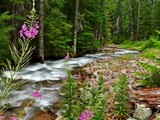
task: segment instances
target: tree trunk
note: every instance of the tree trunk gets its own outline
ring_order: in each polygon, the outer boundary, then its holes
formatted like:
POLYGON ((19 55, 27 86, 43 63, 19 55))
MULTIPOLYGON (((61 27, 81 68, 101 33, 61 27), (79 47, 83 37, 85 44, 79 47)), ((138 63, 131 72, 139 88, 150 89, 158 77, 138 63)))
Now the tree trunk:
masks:
POLYGON ((40 28, 39 33, 39 56, 41 63, 44 63, 44 23, 43 25, 44 17, 44 0, 40 0, 40 5, 39 16, 40 14, 39 24, 40 28))
POLYGON ((138 10, 137 23, 137 27, 136 40, 139 40, 139 35, 140 23, 140 0, 138 0, 138 10))
POLYGON ((91 50, 92 54, 95 48, 95 41, 98 37, 98 29, 96 27, 96 23, 94 21, 93 28, 93 38, 91 40, 91 50))
POLYGON ((153 5, 154 4, 154 0, 151 0, 151 4, 153 5))
POLYGON ((75 18, 74 31, 74 47, 73 45, 74 49, 74 54, 76 57, 77 54, 77 50, 76 52, 77 48, 77 39, 78 25, 78 16, 79 4, 79 0, 76 0, 75 14, 75 18))
POLYGON ((132 4, 132 0, 130 0, 130 34, 131 32, 130 40, 133 41, 133 33, 134 35, 133 28, 133 13, 132 4))
MULTIPOLYGON (((11 38, 11 44, 14 44, 16 47, 16 40, 17 42, 16 34, 17 30, 16 32, 16 28, 10 32, 11 38)), ((16 12, 15 7, 15 3, 13 1, 12 5, 12 9, 11 12, 12 10, 12 15, 15 15, 15 10, 16 12)), ((12 18, 12 23, 11 23, 15 28, 15 23, 16 25, 15 21, 15 20, 16 19, 12 18)))

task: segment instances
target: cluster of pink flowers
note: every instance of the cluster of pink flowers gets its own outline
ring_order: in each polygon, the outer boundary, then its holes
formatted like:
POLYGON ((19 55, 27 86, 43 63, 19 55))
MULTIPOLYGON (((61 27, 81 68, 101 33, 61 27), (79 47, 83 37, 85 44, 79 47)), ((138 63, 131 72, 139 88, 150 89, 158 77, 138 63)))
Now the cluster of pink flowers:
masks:
POLYGON ((32 91, 32 96, 38 99, 41 99, 42 97, 42 96, 41 92, 37 91, 33 92, 32 91))
MULTIPOLYGON (((8 120, 18 120, 18 117, 14 116, 12 116, 8 118, 10 119, 8 120)), ((0 120, 4 120, 4 116, 2 115, 0 115, 0 120)))
POLYGON ((25 23, 22 25, 22 29, 19 31, 20 35, 20 38, 25 37, 29 38, 34 39, 38 33, 38 29, 39 27, 37 22, 32 26, 27 25, 27 23, 25 23))
POLYGON ((91 120, 94 116, 93 112, 88 110, 85 110, 81 115, 79 119, 80 120, 91 120))

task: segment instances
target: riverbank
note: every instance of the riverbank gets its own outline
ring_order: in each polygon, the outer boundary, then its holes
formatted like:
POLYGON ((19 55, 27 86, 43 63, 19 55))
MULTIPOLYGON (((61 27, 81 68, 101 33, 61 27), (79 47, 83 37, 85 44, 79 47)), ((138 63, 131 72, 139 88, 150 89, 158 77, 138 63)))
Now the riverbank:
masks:
MULTIPOLYGON (((61 107, 59 103, 59 97, 58 92, 62 82, 63 76, 67 73, 65 73, 64 69, 66 65, 71 67, 72 71, 71 72, 74 78, 81 78, 80 82, 86 80, 90 82, 92 86, 96 86, 100 76, 105 80, 104 85, 108 91, 111 96, 107 97, 108 101, 107 105, 111 106, 110 110, 114 110, 113 107, 116 101, 112 101, 113 97, 112 92, 114 84, 117 83, 122 75, 126 75, 128 78, 128 88, 132 88, 135 90, 139 90, 143 88, 137 81, 141 77, 135 73, 148 73, 141 65, 142 62, 154 64, 154 61, 143 57, 139 54, 134 54, 138 51, 131 51, 117 48, 113 46, 110 48, 104 48, 102 53, 92 54, 88 54, 82 57, 76 58, 72 58, 67 61, 62 60, 54 61, 47 61, 43 64, 33 64, 24 69, 19 75, 21 75, 20 77, 24 79, 31 81, 19 91, 16 92, 27 93, 33 93, 31 92, 39 88, 43 95, 43 99, 39 100, 36 100, 30 110, 35 110, 33 114, 33 112, 26 115, 34 115, 32 118, 34 120, 39 120, 43 119, 50 120, 59 119, 55 113, 57 113, 61 107), (28 89, 22 89, 26 87, 28 89), (40 108, 44 110, 43 112, 40 108), (36 106, 36 111, 35 109, 36 106)), ((107 119, 110 119, 114 117, 117 119, 117 115, 114 115, 114 111, 106 111, 107 115, 107 119)), ((129 103, 130 106, 132 106, 132 112, 130 112, 130 116, 133 116, 133 112, 135 109, 135 103, 133 98, 129 103)), ((18 104, 21 97, 21 94, 16 94, 17 95, 14 99, 18 104)), ((25 98, 32 99, 29 94, 23 94, 25 98)), ((138 102, 142 102, 139 99, 138 102)), ((134 90, 130 92, 135 92, 134 90)), ((142 91, 140 93, 144 94, 142 91)))
MULTIPOLYGON (((140 75, 147 74, 148 74, 148 72, 141 64, 156 65, 154 60, 143 57, 139 54, 137 55, 129 54, 127 55, 123 55, 118 57, 114 57, 106 56, 105 60, 94 61, 94 62, 86 64, 84 67, 77 67, 76 70, 72 71, 72 75, 76 78, 80 74, 83 80, 87 80, 89 77, 89 82, 91 82, 93 86, 96 85, 97 81, 98 81, 100 76, 105 80, 105 85, 107 89, 109 86, 109 92, 108 92, 110 96, 107 97, 108 101, 107 106, 109 106, 110 107, 106 109, 110 109, 108 113, 108 111, 106 111, 107 120, 113 119, 117 120, 122 119, 114 113, 116 101, 113 100, 113 94, 114 85, 118 82, 119 82, 122 75, 126 75, 128 80, 127 84, 128 88, 127 87, 128 93, 128 106, 130 109, 127 114, 128 114, 128 118, 136 117, 139 115, 135 115, 137 110, 137 103, 144 105, 148 111, 148 108, 152 111, 147 114, 148 119, 146 120, 151 120, 155 118, 155 112, 159 103, 155 101, 159 99, 160 99, 160 95, 159 94, 155 95, 156 99, 153 101, 152 97, 154 92, 158 92, 160 90, 156 88, 154 89, 146 89, 146 87, 139 83, 138 80, 142 80, 144 78, 140 75), (149 91, 146 94, 145 91, 149 91), (145 94, 145 96, 142 95, 145 94)), ((140 118, 142 118, 145 113, 140 114, 140 118)), ((116 52, 113 49, 112 52, 116 52)))

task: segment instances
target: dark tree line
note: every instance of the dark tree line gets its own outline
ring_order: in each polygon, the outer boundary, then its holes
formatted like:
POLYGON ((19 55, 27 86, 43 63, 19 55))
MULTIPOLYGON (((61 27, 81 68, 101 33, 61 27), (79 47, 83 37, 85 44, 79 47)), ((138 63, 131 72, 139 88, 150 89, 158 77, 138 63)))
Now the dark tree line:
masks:
MULTIPOLYGON (((87 52, 94 52, 100 47, 104 46, 106 42, 122 43, 127 40, 133 41, 142 40, 147 40, 151 36, 156 35, 155 30, 160 30, 160 22, 159 18, 160 14, 160 0, 96 0, 35 0, 35 8, 39 17, 39 25, 40 23, 39 36, 32 43, 33 46, 37 46, 34 52, 34 58, 39 58, 43 62, 44 58, 55 57, 63 57, 68 52, 71 56, 75 56, 83 54, 87 52)), ((0 3, 0 49, 0 61, 4 61, 9 54, 8 44, 9 45, 12 43, 18 46, 18 32, 22 24, 25 20, 28 13, 29 15, 33 5, 32 2, 34 0, 1 0, 0 3)))

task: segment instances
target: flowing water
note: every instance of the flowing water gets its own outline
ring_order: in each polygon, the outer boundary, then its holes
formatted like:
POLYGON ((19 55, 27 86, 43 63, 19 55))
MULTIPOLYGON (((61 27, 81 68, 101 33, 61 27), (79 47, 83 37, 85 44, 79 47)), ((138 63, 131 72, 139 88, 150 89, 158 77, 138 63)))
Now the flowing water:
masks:
MULTIPOLYGON (((16 74, 17 78, 27 81, 27 83, 14 92, 6 102, 10 103, 13 107, 18 107, 22 105, 24 101, 28 101, 33 99, 32 92, 39 90, 42 94, 42 99, 36 99, 36 100, 32 105, 32 106, 25 108, 25 112, 27 113, 24 119, 22 120, 30 120, 35 113, 36 109, 44 110, 49 109, 54 112, 58 114, 58 111, 54 108, 53 104, 59 102, 60 98, 59 92, 58 91, 62 84, 63 78, 66 74, 65 70, 66 66, 70 66, 71 71, 72 70, 79 66, 83 66, 88 63, 90 63, 97 60, 104 59, 108 56, 113 57, 120 56, 125 54, 134 53, 138 53, 138 51, 133 51, 122 49, 116 49, 116 51, 112 53, 108 53, 88 54, 84 55, 83 57, 73 58, 66 62, 64 59, 56 60, 57 61, 52 60, 48 60, 44 62, 44 64, 37 63, 33 64, 31 64, 18 73, 16 74)), ((10 72, 5 72, 6 76, 10 77, 10 72)), ((114 48, 106 48, 103 50, 109 50, 114 48)))

